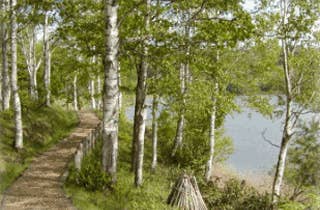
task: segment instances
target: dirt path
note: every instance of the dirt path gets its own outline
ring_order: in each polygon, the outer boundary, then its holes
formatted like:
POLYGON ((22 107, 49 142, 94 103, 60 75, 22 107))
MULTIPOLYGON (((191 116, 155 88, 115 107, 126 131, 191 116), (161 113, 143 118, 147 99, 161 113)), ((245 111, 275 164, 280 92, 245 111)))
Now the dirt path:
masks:
POLYGON ((46 209, 54 210, 59 209, 76 209, 72 204, 71 200, 66 197, 62 188, 63 186, 63 175, 67 168, 68 164, 72 159, 77 147, 81 140, 87 136, 91 130, 96 127, 99 122, 98 118, 93 113, 85 112, 80 112, 79 116, 80 118, 80 124, 72 133, 69 137, 63 140, 43 154, 36 157, 25 172, 13 184, 5 193, 2 200, 0 208, 4 210, 10 209, 14 210, 29 209, 31 210, 46 209))

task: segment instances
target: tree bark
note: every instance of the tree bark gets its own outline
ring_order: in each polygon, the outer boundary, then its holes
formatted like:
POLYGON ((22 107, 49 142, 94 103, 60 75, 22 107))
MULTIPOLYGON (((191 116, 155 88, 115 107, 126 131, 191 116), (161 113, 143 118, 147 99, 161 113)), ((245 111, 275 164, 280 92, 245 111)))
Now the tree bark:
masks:
MULTIPOLYGON (((147 77, 149 65, 147 60, 148 56, 148 40, 145 40, 143 44, 143 54, 141 60, 141 65, 137 69, 137 74, 138 78, 136 92, 136 96, 135 111, 134 120, 133 143, 133 167, 135 174, 135 178, 134 182, 136 187, 141 186, 143 181, 143 170, 144 148, 144 143, 146 120, 147 111, 146 107, 147 85, 147 77)), ((145 18, 145 23, 147 37, 149 35, 150 19, 150 8, 151 0, 145 0, 147 8, 147 14, 145 18)))
POLYGON ((94 109, 95 111, 96 107, 95 92, 95 82, 92 78, 89 83, 89 89, 91 104, 91 109, 94 109))
POLYGON ((51 104, 50 98, 51 98, 50 82, 51 78, 51 63, 50 46, 49 42, 48 25, 48 13, 46 10, 45 14, 43 30, 43 39, 44 47, 43 51, 44 55, 44 77, 45 95, 45 100, 46 106, 50 106, 51 104))
POLYGON ((102 102, 101 97, 102 99, 101 94, 102 96, 101 91, 102 93, 101 88, 101 82, 100 75, 98 75, 97 78, 97 89, 98 95, 97 104, 97 108, 100 110, 102 106, 102 102))
MULTIPOLYGON (((286 106, 285 119, 282 137, 278 159, 273 183, 272 192, 272 208, 277 209, 278 200, 281 194, 281 190, 283 179, 285 169, 285 165, 287 154, 289 143, 293 134, 293 130, 294 128, 293 123, 294 119, 292 109, 292 87, 290 74, 290 70, 288 60, 288 52, 287 43, 286 32, 284 32, 284 37, 281 38, 282 49, 283 67, 284 76, 285 80, 286 94, 286 106)), ((285 25, 287 21, 287 4, 286 0, 282 0, 282 25, 285 25)))
MULTIPOLYGON (((10 80, 8 64, 8 55, 7 51, 8 43, 8 36, 7 23, 4 21, 2 21, 1 26, 1 39, 2 65, 2 73, 1 71, 2 77, 2 85, 1 83, 2 89, 2 109, 7 111, 10 107, 11 89, 10 84, 10 80)), ((6 15, 8 2, 7 0, 3 0, 2 3, 2 9, 4 15, 5 13, 4 18, 6 15)))
POLYGON ((283 179, 285 169, 285 165, 289 143, 291 139, 293 132, 292 133, 293 128, 292 109, 292 93, 291 95, 292 90, 291 81, 289 72, 288 57, 287 52, 286 41, 282 39, 282 50, 284 62, 283 63, 283 68, 285 76, 286 94, 286 107, 285 120, 279 154, 274 178, 272 192, 272 200, 273 208, 275 209, 281 194, 281 190, 283 179))
POLYGON ((36 48, 35 50, 36 39, 35 26, 31 26, 28 30, 27 28, 26 36, 24 38, 23 36, 22 45, 22 51, 24 55, 26 62, 29 75, 29 94, 31 99, 36 100, 38 99, 37 80, 37 73, 41 63, 41 58, 37 63, 36 56, 36 48))
MULTIPOLYGON (((185 105, 186 101, 185 98, 187 90, 187 85, 191 78, 190 73, 189 65, 190 47, 190 27, 187 23, 184 30, 185 36, 187 40, 185 43, 186 47, 185 52, 186 50, 186 58, 183 64, 181 64, 180 71, 179 70, 180 76, 180 88, 182 100, 182 107, 179 114, 179 118, 177 124, 177 128, 175 137, 174 142, 173 150, 171 156, 175 156, 177 151, 182 148, 183 142, 184 131, 185 121, 185 105)), ((189 14, 187 14, 186 17, 187 21, 189 18, 189 14)))
POLYGON ((153 97, 152 114, 152 163, 151 167, 152 171, 155 171, 157 166, 157 152, 158 134, 158 123, 157 119, 158 105, 159 96, 155 94, 153 97))
POLYGON ((74 110, 77 111, 79 110, 78 105, 78 95, 77 80, 77 75, 75 75, 73 81, 73 102, 74 110))
POLYGON ((182 147, 183 138, 185 119, 185 101, 186 85, 186 81, 187 77, 186 75, 189 70, 188 71, 188 66, 185 64, 181 64, 180 71, 180 88, 182 99, 182 107, 179 114, 179 118, 177 123, 176 136, 175 134, 174 144, 172 152, 172 156, 175 156, 176 152, 182 147))
MULTIPOLYGON (((207 167, 205 177, 207 182, 209 182, 211 180, 213 169, 214 152, 215 142, 215 129, 216 111, 216 99, 217 98, 213 97, 212 102, 212 109, 210 119, 210 129, 209 138, 210 146, 209 159, 207 163, 207 167)), ((216 83, 215 86, 215 91, 217 94, 218 88, 218 83, 216 83)))
POLYGON ((14 109, 15 125, 15 148, 18 149, 22 149, 23 147, 23 134, 22 121, 21 104, 20 100, 18 83, 17 76, 17 20, 15 6, 16 8, 17 1, 15 0, 11 0, 11 54, 11 83, 13 94, 14 109))
POLYGON ((117 181, 116 180, 117 161, 118 149, 118 131, 119 111, 118 96, 119 92, 118 81, 118 59, 119 37, 117 18, 118 18, 118 0, 104 0, 105 22, 105 46, 106 50, 104 60, 104 68, 105 76, 104 83, 103 106, 103 137, 102 160, 103 169, 112 177, 113 182, 117 181))

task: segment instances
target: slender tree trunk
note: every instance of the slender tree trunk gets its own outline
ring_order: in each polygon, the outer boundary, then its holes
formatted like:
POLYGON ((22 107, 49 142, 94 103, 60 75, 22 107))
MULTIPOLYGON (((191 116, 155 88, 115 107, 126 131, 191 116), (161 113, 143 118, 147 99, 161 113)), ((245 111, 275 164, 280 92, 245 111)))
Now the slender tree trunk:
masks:
POLYGON ((37 83, 37 71, 35 70, 31 72, 30 77, 30 95, 32 99, 37 100, 38 98, 37 83))
MULTIPOLYGON (((146 121, 147 109, 146 105, 147 87, 147 75, 149 66, 147 61, 148 55, 148 43, 145 39, 143 46, 143 54, 141 60, 141 66, 137 69, 137 73, 138 79, 136 91, 136 97, 135 112, 134 121, 133 144, 133 163, 134 167, 133 168, 135 172, 135 180, 134 182, 137 187, 142 185, 143 177, 143 170, 144 148, 144 142, 146 121)), ((145 19, 146 34, 148 35, 150 23, 150 8, 151 0, 146 0, 147 12, 145 19)))
POLYGON ((185 102, 186 84, 186 74, 188 70, 188 66, 185 64, 181 64, 180 71, 180 88, 182 99, 182 107, 179 114, 179 118, 177 123, 176 136, 175 134, 174 144, 172 152, 172 156, 176 156, 175 155, 178 149, 180 149, 182 146, 184 129, 185 119, 185 102))
POLYGON ((118 96, 119 92, 118 75, 118 52, 119 44, 118 25, 117 21, 118 15, 118 0, 104 0, 105 11, 105 46, 106 50, 104 60, 104 66, 105 78, 104 83, 103 106, 103 138, 102 161, 103 169, 111 176, 113 181, 116 181, 117 160, 118 150, 118 130, 119 112, 118 103, 119 101, 118 96))
POLYGON ((75 75, 73 81, 73 102, 74 110, 77 111, 79 110, 78 105, 78 96, 77 92, 78 94, 77 81, 77 75, 75 75))
MULTIPOLYGON (((119 104, 119 110, 121 110, 122 106, 122 94, 120 90, 119 92, 118 98, 119 104)), ((119 89, 121 86, 121 77, 120 70, 120 66, 119 64, 118 75, 118 81, 119 89)))
MULTIPOLYGON (((294 130, 293 124, 294 118, 293 120, 292 105, 292 86, 291 82, 290 71, 288 61, 288 52, 287 43, 286 32, 284 32, 284 36, 281 40, 282 46, 283 70, 284 74, 286 91, 286 105, 285 120, 282 137, 279 154, 273 183, 272 194, 272 205, 273 209, 277 209, 278 200, 281 194, 281 190, 283 179, 285 169, 285 165, 287 154, 289 143, 293 134, 293 128, 294 130)), ((287 4, 286 0, 282 0, 282 25, 285 25, 287 21, 287 4)))
MULTIPOLYGON (((2 85, 1 83, 2 89, 2 109, 5 110, 9 109, 10 107, 11 89, 10 84, 10 80, 8 64, 8 55, 7 51, 8 41, 8 35, 7 24, 4 20, 1 24, 1 38, 2 64, 2 73, 1 71, 2 77, 2 85)), ((2 10, 4 14, 6 14, 7 10, 8 1, 7 0, 3 0, 2 3, 2 10)))
POLYGON ((101 97, 102 99, 101 94, 102 96, 101 91, 102 93, 101 88, 101 80, 99 74, 97 77, 97 89, 98 95, 97 104, 97 108, 100 110, 102 106, 102 102, 101 97))
POLYGON ((276 168, 276 172, 274 178, 272 192, 272 200, 273 208, 275 209, 281 194, 281 190, 283 179, 285 169, 285 165, 289 143, 291 139, 293 129, 292 108, 292 93, 291 95, 292 90, 291 81, 289 72, 288 59, 287 51, 286 42, 285 40, 282 40, 283 60, 284 58, 283 67, 285 76, 286 92, 286 104, 285 123, 284 125, 282 138, 280 148, 277 165, 276 168))
POLYGON ((11 57, 11 83, 13 94, 14 107, 15 127, 15 148, 18 149, 22 149, 23 147, 23 133, 22 120, 21 105, 18 87, 17 72, 17 30, 16 11, 15 9, 17 1, 15 0, 11 0, 11 57))
MULTIPOLYGON (((177 124, 177 128, 175 137, 174 142, 173 150, 171 155, 174 156, 178 150, 182 148, 183 142, 184 131, 185 121, 185 105, 186 101, 185 98, 187 90, 187 85, 191 78, 190 73, 189 65, 190 47, 190 27, 187 23, 184 30, 185 34, 186 39, 187 37, 187 42, 185 43, 186 47, 185 51, 187 56, 184 63, 182 65, 181 63, 180 72, 180 88, 182 100, 182 107, 179 114, 179 118, 177 124)), ((186 15, 189 16, 189 14, 186 15)))
POLYGON ((37 80, 37 72, 40 66, 41 60, 37 65, 36 56, 36 47, 35 49, 36 43, 36 38, 35 25, 32 29, 31 33, 32 33, 30 48, 30 52, 31 63, 32 67, 30 76, 30 94, 32 99, 36 100, 38 99, 37 80))
MULTIPOLYGON (((215 96, 212 100, 212 108, 210 120, 210 131, 209 136, 210 146, 209 159, 207 163, 206 175, 205 176, 207 182, 209 182, 211 180, 213 169, 214 152, 215 142, 215 129, 216 111, 216 100, 215 96)), ((215 90, 217 94, 218 88, 218 83, 215 84, 215 90)))
POLYGON ((29 76, 29 94, 31 99, 36 100, 38 99, 37 82, 37 73, 41 63, 41 59, 37 64, 36 58, 35 47, 36 39, 35 26, 30 26, 30 27, 26 32, 26 36, 23 38, 22 43, 22 51, 24 55, 26 62, 28 70, 29 76))
POLYGON ((43 39, 44 47, 43 51, 44 55, 44 77, 45 95, 45 100, 46 106, 50 106, 51 104, 50 100, 51 96, 50 84, 51 74, 51 59, 49 42, 48 25, 48 12, 45 12, 44 26, 43 31, 43 39))
POLYGON ((133 136, 132 149, 132 168, 135 174, 135 185, 138 186, 142 184, 142 167, 143 161, 144 139, 145 129, 146 111, 146 107, 145 103, 146 97, 146 87, 147 71, 148 65, 143 58, 141 65, 137 70, 138 79, 136 91, 136 100, 135 105, 134 124, 133 136))
POLYGON ((158 124, 157 120, 158 104, 159 96, 155 94, 156 95, 153 95, 152 115, 152 163, 151 167, 152 171, 155 171, 157 166, 157 152, 158 134, 158 124))
POLYGON ((95 92, 95 81, 92 79, 91 78, 89 85, 89 90, 91 102, 91 108, 95 110, 96 108, 95 92))

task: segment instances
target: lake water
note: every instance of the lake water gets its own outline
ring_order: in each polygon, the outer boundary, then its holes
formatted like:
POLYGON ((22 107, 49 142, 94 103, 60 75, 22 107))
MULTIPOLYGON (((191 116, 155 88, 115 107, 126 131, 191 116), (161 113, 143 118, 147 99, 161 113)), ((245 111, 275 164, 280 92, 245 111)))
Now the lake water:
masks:
MULTIPOLYGON (((271 145, 263 139, 262 133, 265 132, 264 136, 275 144, 280 145, 283 123, 283 118, 279 118, 271 119, 260 114, 260 113, 248 108, 242 106, 240 113, 234 112, 226 117, 224 127, 226 136, 230 136, 233 140, 234 148, 234 152, 227 161, 228 166, 240 173, 244 174, 248 174, 252 173, 257 174, 267 174, 273 167, 276 163, 279 150, 278 148, 271 145)), ((133 120, 134 107, 132 106, 126 110, 126 114, 129 119, 133 120)), ((302 117, 305 119, 311 119, 313 115, 309 114, 302 117)), ((151 121, 151 110, 148 110, 148 120, 151 121)), ((151 99, 148 97, 148 103, 151 104, 151 99)), ((239 99, 236 103, 241 103, 239 99)), ((272 101, 276 100, 275 96, 272 101)))
POLYGON ((279 145, 281 140, 282 119, 270 119, 253 110, 246 108, 242 108, 242 113, 234 113, 226 117, 225 122, 225 135, 230 136, 233 140, 234 148, 234 152, 227 161, 230 167, 235 169, 241 173, 257 173, 266 174, 275 165, 279 150, 278 148, 271 145, 264 140, 262 133, 265 131, 264 137, 279 145))

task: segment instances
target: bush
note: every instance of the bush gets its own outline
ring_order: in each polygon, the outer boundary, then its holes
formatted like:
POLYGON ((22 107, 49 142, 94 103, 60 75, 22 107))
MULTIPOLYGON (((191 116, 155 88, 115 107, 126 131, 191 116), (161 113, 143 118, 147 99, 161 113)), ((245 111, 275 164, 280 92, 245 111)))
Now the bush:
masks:
POLYGON ((215 209, 236 210, 266 210, 270 209, 271 203, 269 194, 266 193, 261 195, 258 191, 251 187, 246 186, 243 180, 242 182, 235 179, 232 179, 225 183, 224 188, 220 189, 215 183, 211 183, 207 184, 203 182, 200 182, 201 191, 206 202, 210 210, 211 209, 215 209))
POLYGON ((97 143, 96 147, 87 155, 84 158, 82 163, 81 170, 77 170, 73 165, 70 169, 69 174, 67 181, 69 184, 73 184, 84 188, 89 191, 98 191, 98 190, 102 191, 106 189, 111 187, 111 181, 110 177, 107 176, 105 172, 102 171, 101 158, 101 138, 97 143))
MULTIPOLYGON (((209 153, 209 119, 202 119, 202 124, 198 124, 197 120, 191 120, 186 121, 184 132, 183 146, 182 149, 178 150, 174 157, 171 156, 171 152, 173 147, 173 141, 175 137, 177 119, 168 111, 163 110, 158 120, 159 124, 159 129, 158 133, 159 139, 159 162, 167 164, 174 164, 174 165, 184 169, 190 169, 195 171, 202 172, 205 170, 205 166, 208 159, 209 153)), ((216 132, 215 159, 215 161, 224 161, 233 151, 233 147, 231 139, 223 136, 223 131, 218 129, 216 132)))

